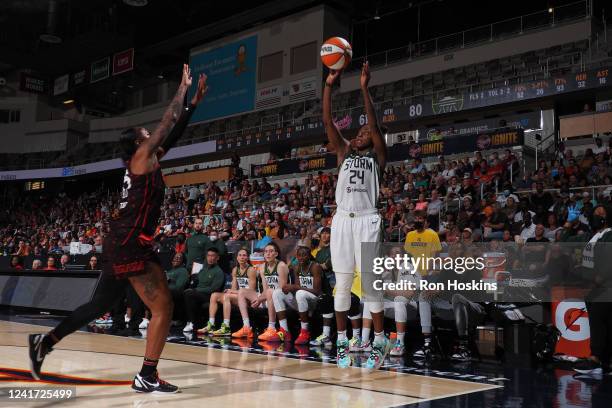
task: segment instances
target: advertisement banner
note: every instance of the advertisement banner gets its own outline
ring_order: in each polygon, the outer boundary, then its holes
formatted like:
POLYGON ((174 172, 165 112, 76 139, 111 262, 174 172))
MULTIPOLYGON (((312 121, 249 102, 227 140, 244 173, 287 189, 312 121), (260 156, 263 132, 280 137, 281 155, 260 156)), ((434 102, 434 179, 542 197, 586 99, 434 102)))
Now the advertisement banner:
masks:
POLYGON ((54 84, 54 88, 53 95, 59 95, 68 91, 69 85, 69 75, 67 74, 59 77, 55 79, 54 84))
POLYGON ((114 54, 113 59, 113 64, 112 75, 116 75, 133 70, 134 64, 134 48, 130 48, 130 49, 114 54))
POLYGON ((588 291, 583 288, 576 288, 552 287, 552 294, 553 299, 552 306, 552 311, 553 323, 560 332, 561 335, 555 349, 555 353, 560 353, 581 358, 587 358, 590 354, 590 328, 586 306, 583 299, 588 291))
POLYGON ((76 86, 84 84, 86 82, 87 74, 86 70, 84 69, 82 70, 77 72, 73 74, 73 85, 76 86))
POLYGON ((20 78, 20 90, 22 91, 42 94, 47 92, 48 85, 47 80, 40 76, 35 74, 27 73, 22 72, 20 78))
POLYGON ((499 149, 522 145, 524 141, 524 133, 522 129, 515 129, 507 128, 492 131, 476 133, 467 135, 455 135, 436 141, 428 141, 406 144, 397 144, 392 146, 389 150, 389 161, 399 161, 403 160, 444 155, 451 155, 477 151, 478 150, 499 149))
POLYGON ((199 73, 204 72, 208 77, 209 91, 192 116, 191 121, 193 123, 236 114, 254 109, 256 80, 257 56, 257 36, 254 35, 214 49, 191 55, 189 64, 191 68, 194 81, 190 94, 194 91, 199 73))
POLYGON ((328 154, 326 155, 308 158, 299 158, 282 160, 267 164, 259 165, 251 165, 251 175, 254 177, 264 177, 290 174, 306 172, 318 170, 326 170, 334 168, 337 166, 337 159, 335 154, 328 154))
POLYGON ((293 102, 315 98, 316 96, 316 85, 317 81, 316 77, 309 77, 290 83, 289 88, 289 101, 293 102))
POLYGON ((105 79, 109 77, 110 61, 110 57, 106 57, 91 64, 90 79, 90 83, 94 83, 105 79))
POLYGON ((484 119, 462 123, 450 124, 434 127, 418 127, 419 139, 428 140, 436 140, 457 135, 476 133, 498 128, 502 126, 500 122, 502 120, 506 121, 506 126, 514 128, 533 129, 538 129, 541 127, 542 111, 538 110, 533 112, 527 112, 522 114, 505 116, 497 118, 484 119))
POLYGON ((265 108, 280 105, 281 101, 282 93, 282 87, 279 85, 259 89, 257 90, 256 101, 256 108, 265 108))

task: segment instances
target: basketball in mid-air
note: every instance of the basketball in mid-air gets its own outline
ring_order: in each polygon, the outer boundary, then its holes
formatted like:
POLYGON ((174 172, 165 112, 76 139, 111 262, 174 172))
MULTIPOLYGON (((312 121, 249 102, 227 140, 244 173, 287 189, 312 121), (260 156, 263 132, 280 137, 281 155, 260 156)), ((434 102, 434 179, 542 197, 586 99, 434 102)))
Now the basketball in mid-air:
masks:
POLYGON ((323 64, 329 68, 335 70, 341 70, 347 67, 350 63, 352 56, 352 47, 348 41, 340 37, 331 37, 323 43, 320 53, 323 64))

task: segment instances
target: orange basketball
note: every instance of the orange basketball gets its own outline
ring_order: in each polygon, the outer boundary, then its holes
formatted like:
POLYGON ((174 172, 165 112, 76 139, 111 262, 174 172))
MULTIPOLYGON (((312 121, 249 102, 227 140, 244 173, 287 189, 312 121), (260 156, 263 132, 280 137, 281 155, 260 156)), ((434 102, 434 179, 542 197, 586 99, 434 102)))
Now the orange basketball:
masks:
POLYGON ((346 68, 350 63, 352 56, 352 48, 349 42, 340 37, 332 37, 324 42, 320 50, 321 59, 324 65, 331 69, 338 70, 346 68))

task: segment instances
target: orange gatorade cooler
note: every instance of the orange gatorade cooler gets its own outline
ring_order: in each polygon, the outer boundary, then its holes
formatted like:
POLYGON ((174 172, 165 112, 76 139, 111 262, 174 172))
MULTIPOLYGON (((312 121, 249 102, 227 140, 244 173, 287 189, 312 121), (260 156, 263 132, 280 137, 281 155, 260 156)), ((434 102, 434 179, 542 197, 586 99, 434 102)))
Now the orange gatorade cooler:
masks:
POLYGON ((483 279, 495 279, 495 273, 505 271, 506 265, 506 257, 505 253, 501 252, 485 252, 483 255, 485 267, 483 270, 483 279))

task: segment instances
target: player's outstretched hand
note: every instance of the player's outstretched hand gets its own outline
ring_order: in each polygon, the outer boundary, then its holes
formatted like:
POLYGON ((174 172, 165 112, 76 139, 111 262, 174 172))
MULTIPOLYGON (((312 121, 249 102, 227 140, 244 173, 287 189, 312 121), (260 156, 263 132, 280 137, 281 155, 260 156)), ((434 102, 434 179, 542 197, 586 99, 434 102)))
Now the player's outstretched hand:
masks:
POLYGON ((205 73, 201 73, 199 74, 198 85, 197 90, 192 98, 191 103, 192 105, 196 105, 201 101, 203 97, 206 93, 208 89, 207 82, 207 77, 205 73))
POLYGON ((182 78, 181 82, 181 86, 188 88, 191 86, 192 82, 191 72, 190 68, 188 64, 183 64, 182 78))
POLYGON ((336 70, 330 69, 329 72, 328 76, 326 80, 326 84, 329 86, 333 86, 333 85, 337 79, 340 75, 341 71, 340 70, 336 70))
POLYGON ((361 74, 360 79, 360 84, 362 88, 366 88, 368 87, 371 76, 370 74, 369 63, 367 60, 362 66, 361 74))

